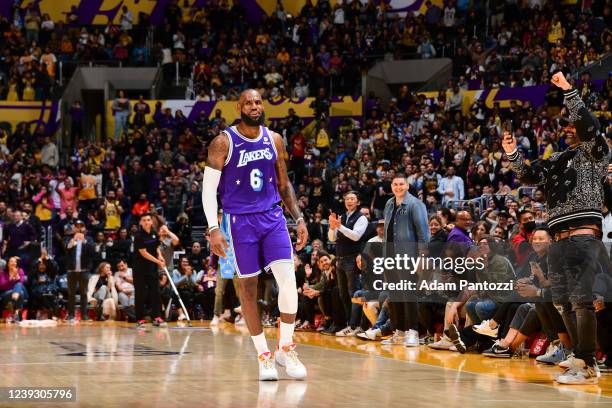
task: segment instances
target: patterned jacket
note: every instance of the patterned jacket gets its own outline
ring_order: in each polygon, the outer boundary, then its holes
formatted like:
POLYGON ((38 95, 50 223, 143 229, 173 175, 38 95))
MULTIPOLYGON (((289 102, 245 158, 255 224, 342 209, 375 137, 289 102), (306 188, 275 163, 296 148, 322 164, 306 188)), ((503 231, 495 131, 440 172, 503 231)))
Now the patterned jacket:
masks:
POLYGON ((519 151, 516 150, 508 156, 513 168, 521 182, 528 184, 543 185, 547 199, 549 220, 548 225, 553 233, 585 225, 593 224, 602 226, 602 207, 604 198, 603 183, 607 174, 607 166, 609 162, 609 149, 605 139, 599 131, 599 123, 587 109, 575 88, 564 92, 565 102, 570 114, 570 119, 576 127, 576 134, 581 142, 577 147, 560 152, 553 153, 549 159, 528 165, 524 161, 519 151))

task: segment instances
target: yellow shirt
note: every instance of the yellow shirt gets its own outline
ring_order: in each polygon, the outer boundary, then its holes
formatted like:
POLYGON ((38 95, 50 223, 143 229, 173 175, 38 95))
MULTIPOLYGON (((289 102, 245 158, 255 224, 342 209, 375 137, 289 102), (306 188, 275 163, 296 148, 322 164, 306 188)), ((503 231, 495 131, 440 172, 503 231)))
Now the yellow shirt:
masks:
POLYGON ((119 212, 119 208, 117 202, 107 201, 105 208, 105 214, 106 218, 105 229, 108 230, 113 230, 118 229, 121 225, 121 220, 119 212))
POLYGON ((31 101, 35 100, 35 91, 34 89, 29 82, 26 82, 25 89, 24 87, 23 94, 23 101, 31 101))
POLYGON ((79 200, 88 200, 96 198, 95 183, 95 179, 94 179, 93 175, 87 174, 83 174, 81 177, 81 183, 82 187, 79 191, 78 196, 79 200))
POLYGON ((330 142, 329 137, 325 129, 320 129, 316 136, 316 147, 319 148, 329 148, 330 146, 330 142))
POLYGON ((556 24, 552 24, 548 33, 548 42, 552 44, 555 44, 558 39, 562 39, 564 36, 564 30, 562 26, 560 21, 559 20, 556 24))
POLYGON ((36 206, 35 210, 35 214, 42 222, 51 220, 52 214, 51 210, 44 206, 41 199, 41 201, 36 206))

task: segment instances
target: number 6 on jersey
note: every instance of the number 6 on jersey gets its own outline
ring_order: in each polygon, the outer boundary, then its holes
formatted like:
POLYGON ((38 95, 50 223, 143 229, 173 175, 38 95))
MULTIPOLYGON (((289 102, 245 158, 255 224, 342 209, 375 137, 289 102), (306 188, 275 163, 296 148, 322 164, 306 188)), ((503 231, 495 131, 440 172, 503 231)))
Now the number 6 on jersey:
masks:
POLYGON ((259 169, 255 168, 250 173, 250 183, 253 190, 257 192, 261 191, 263 187, 263 174, 259 169))

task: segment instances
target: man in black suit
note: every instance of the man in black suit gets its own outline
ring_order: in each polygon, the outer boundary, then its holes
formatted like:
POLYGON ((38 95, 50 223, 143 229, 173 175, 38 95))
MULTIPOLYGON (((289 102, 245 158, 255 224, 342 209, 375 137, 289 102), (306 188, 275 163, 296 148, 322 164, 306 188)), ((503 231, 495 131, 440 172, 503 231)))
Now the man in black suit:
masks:
MULTIPOLYGON (((75 310, 76 286, 79 286, 81 316, 81 320, 90 320, 87 314, 87 289, 90 272, 93 270, 93 264, 95 257, 95 248, 93 244, 87 241, 83 232, 76 232, 72 239, 68 242, 67 249, 66 263, 68 286, 69 295, 68 300, 68 320, 74 323, 75 315, 75 310)), ((78 219, 76 226, 81 227, 81 231, 83 222, 78 219)))

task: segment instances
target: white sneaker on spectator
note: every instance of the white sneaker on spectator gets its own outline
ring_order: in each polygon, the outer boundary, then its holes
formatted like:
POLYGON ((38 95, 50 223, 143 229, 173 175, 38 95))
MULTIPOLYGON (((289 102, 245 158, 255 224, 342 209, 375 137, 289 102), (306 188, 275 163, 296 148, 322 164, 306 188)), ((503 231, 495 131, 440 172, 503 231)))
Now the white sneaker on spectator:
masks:
POLYGON ((278 381, 278 373, 276 367, 275 368, 274 356, 271 352, 266 352, 258 355, 259 371, 259 381, 278 381))
POLYGON ((361 334, 365 333, 363 329, 361 327, 357 327, 353 332, 353 336, 355 336, 355 337, 359 335, 360 334, 361 334))
POLYGON ((484 320, 478 325, 473 325, 472 327, 474 331, 482 335, 488 336, 493 338, 497 338, 498 334, 499 326, 493 329, 490 326, 490 320, 484 320))
POLYGON ((210 326, 218 326, 220 322, 219 316, 217 316, 215 315, 211 321, 210 324, 210 326))
POLYGON ((358 333, 356 336, 361 339, 366 340, 375 341, 379 339, 382 335, 382 333, 380 329, 373 329, 371 328, 362 333, 358 333))
POLYGON ((413 329, 409 329, 406 333, 404 344, 407 347, 417 347, 420 345, 419 340, 418 331, 413 329))
POLYGON ((241 316, 243 315, 237 315, 236 318, 235 322, 235 326, 245 326, 246 324, 246 320, 241 316))
POLYGON ((454 352, 458 352, 458 350, 455 345, 451 343, 451 345, 448 350, 449 351, 454 352))
POLYGON ((594 367, 587 367, 583 359, 577 359, 575 357, 573 362, 574 366, 568 369, 562 374, 557 377, 556 381, 561 384, 579 385, 588 384, 597 384, 598 380, 598 377, 594 367))
POLYGON ((451 341, 445 336, 443 336, 439 341, 432 343, 428 344, 427 346, 433 349, 438 350, 450 350, 452 346, 453 347, 454 347, 451 341))
POLYGON ((303 363, 299 360, 297 352, 295 350, 296 346, 293 342, 292 344, 283 346, 283 347, 277 349, 275 358, 278 365, 285 367, 286 372, 289 377, 300 380, 305 379, 307 375, 307 370, 303 363))
POLYGON ((240 314, 241 316, 242 312, 241 306, 237 306, 239 307, 235 307, 233 310, 236 314, 240 314))
POLYGON ((566 369, 572 368, 573 367, 577 365, 575 363, 576 359, 574 353, 572 353, 567 356, 567 359, 559 363, 559 367, 566 369))
POLYGON ((338 331, 334 334, 338 337, 352 337, 354 334, 354 330, 349 326, 348 326, 343 329, 339 331, 338 331))
POLYGON ((395 331, 391 337, 382 341, 381 344, 384 345, 404 345, 405 339, 405 334, 404 332, 399 330, 395 330, 395 331))
POLYGON ((559 340, 555 340, 549 344, 545 354, 536 357, 536 361, 539 363, 548 364, 552 365, 557 364, 566 359, 566 354, 565 349, 563 345, 559 340))
MULTIPOLYGON (((559 363, 559 367, 569 370, 583 367, 586 365, 582 359, 577 359, 572 352, 566 360, 559 363)), ((601 371, 596 363, 593 368, 597 378, 601 378, 601 371)))

